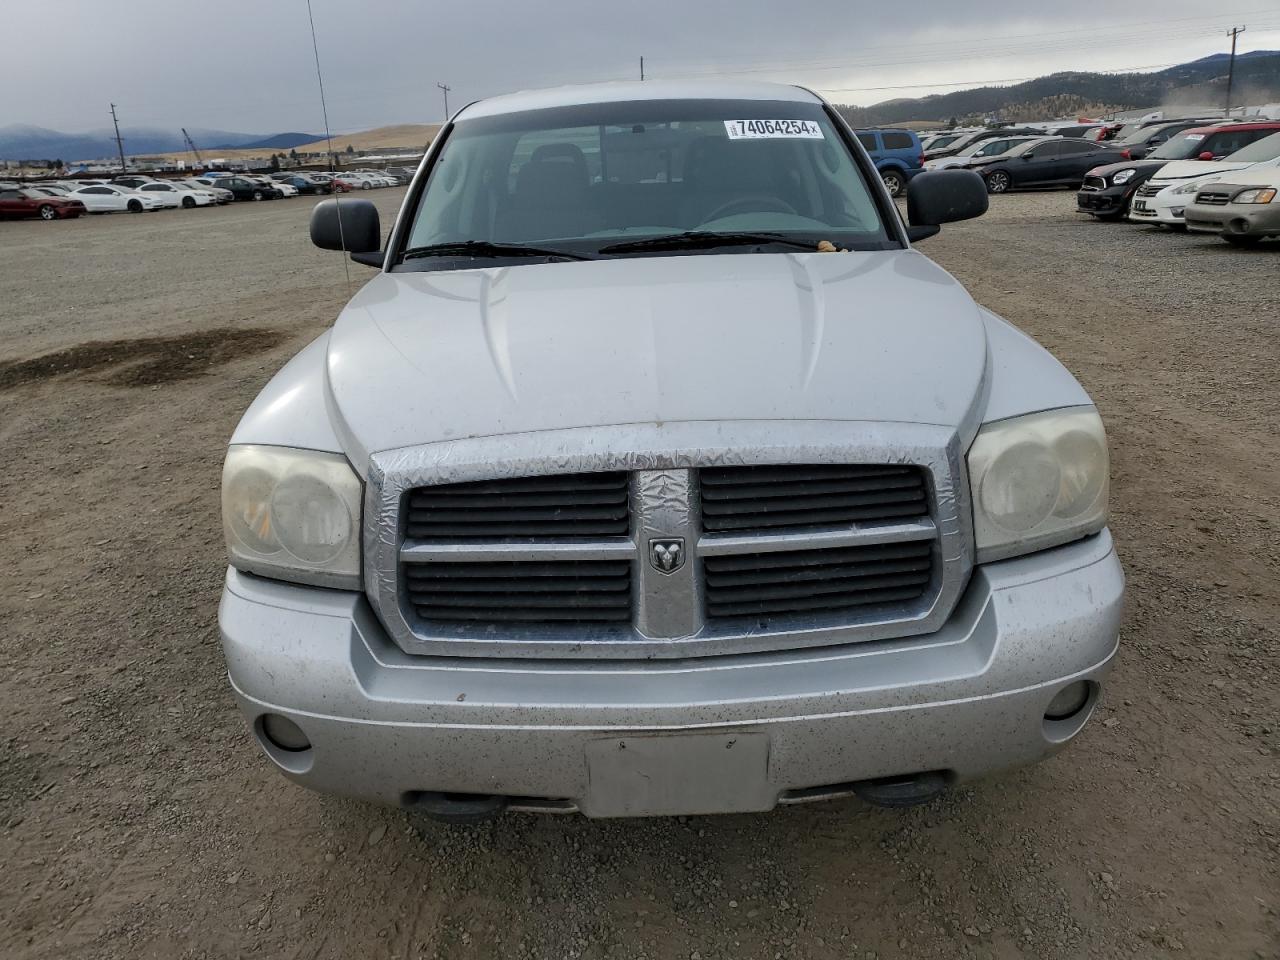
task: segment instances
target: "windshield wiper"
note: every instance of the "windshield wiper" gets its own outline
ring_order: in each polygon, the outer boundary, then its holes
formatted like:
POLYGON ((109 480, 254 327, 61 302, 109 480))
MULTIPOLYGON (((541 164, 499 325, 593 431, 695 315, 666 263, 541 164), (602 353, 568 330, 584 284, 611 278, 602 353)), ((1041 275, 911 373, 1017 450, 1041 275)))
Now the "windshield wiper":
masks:
POLYGON ((421 258, 439 256, 443 257, 454 256, 485 258, 518 257, 542 257, 575 260, 592 260, 593 256, 556 249, 520 244, 499 243, 481 240, 464 241, 440 243, 411 248, 405 251, 401 258, 402 261, 421 258))
POLYGON ((676 234, 664 235, 612 244, 599 249, 600 254, 636 252, 650 250, 700 249, 722 246, 736 246, 770 244, 780 244, 816 253, 819 245, 815 241, 798 239, 779 234, 763 232, 734 232, 688 231, 676 234))

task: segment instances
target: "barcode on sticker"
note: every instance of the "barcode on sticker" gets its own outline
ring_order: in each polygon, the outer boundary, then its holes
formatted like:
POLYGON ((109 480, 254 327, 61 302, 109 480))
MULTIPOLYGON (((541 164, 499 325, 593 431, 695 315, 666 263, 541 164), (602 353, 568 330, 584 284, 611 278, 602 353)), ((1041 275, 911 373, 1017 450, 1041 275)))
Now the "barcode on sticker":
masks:
POLYGON ((804 120, 725 120, 725 127, 729 139, 793 138, 810 139, 824 139, 824 133, 817 122, 804 120))

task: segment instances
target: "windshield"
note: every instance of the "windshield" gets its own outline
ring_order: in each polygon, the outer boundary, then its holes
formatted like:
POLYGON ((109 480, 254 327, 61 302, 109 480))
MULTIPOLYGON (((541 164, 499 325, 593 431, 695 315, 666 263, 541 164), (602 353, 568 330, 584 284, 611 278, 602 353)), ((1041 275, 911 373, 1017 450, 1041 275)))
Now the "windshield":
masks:
POLYGON ((1001 155, 1009 151, 1021 143, 1027 142, 1027 138, 1015 138, 1013 139, 1003 139, 991 140, 976 144, 961 152, 960 156, 970 156, 987 157, 1001 155))
POLYGON ((1276 133, 1256 141, 1225 157, 1224 161, 1254 163, 1275 159, 1280 156, 1280 133, 1276 133))
MULTIPOLYGON (((697 234, 699 243, 680 253, 742 252, 742 247, 708 243, 706 234, 770 234, 795 247, 828 241, 848 250, 892 247, 871 192, 848 147, 819 103, 714 100, 710 101, 654 101, 589 105, 462 120, 451 134, 433 168, 413 218, 406 245, 410 254, 427 248, 463 244, 537 245, 586 256, 633 254, 628 241, 697 234)), ((412 257, 412 269, 457 269, 457 252, 444 265, 412 257)))
POLYGON ((1202 150, 1201 146, 1207 136, 1205 133, 1187 132, 1173 138, 1148 155, 1147 159, 1156 160, 1179 160, 1197 156, 1202 150))
POLYGON ((928 149, 941 149, 960 139, 960 135, 949 135, 931 139, 927 145, 928 149))

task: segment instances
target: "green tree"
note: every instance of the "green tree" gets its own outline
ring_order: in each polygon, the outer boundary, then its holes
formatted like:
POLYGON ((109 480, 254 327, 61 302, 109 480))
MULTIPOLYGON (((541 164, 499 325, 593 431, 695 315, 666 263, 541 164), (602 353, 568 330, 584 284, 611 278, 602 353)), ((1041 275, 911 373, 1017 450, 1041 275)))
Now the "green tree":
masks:
POLYGON ((345 149, 345 153, 352 156, 355 152, 352 144, 348 144, 345 149))

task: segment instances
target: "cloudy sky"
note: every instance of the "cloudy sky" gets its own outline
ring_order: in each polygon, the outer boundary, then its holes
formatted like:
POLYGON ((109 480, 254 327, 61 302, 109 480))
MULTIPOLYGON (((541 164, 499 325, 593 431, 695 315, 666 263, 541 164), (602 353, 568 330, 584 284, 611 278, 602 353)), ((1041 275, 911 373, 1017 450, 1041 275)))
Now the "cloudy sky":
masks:
MULTIPOLYGON (((1247 24, 1240 50, 1280 49, 1280 6, 1273 0, 1164 0, 1159 4, 1118 4, 1111 0, 1075 0, 1047 5, 976 0, 914 0, 908 3, 781 3, 775 0, 459 0, 312 0, 331 125, 335 133, 394 123, 438 121, 443 113, 438 81, 452 85, 451 108, 491 94, 563 83, 638 77, 641 55, 651 78, 728 76, 804 83, 838 102, 863 104, 1020 79, 1064 69, 1130 70, 1156 68, 1228 49, 1227 28, 1247 24)), ((55 11, 21 21, 41 35, 57 35, 56 54, 44 43, 6 44, 0 63, 0 89, 7 92, 1 123, 28 123, 71 132, 109 125, 108 101, 115 101, 126 126, 213 128, 243 132, 323 131, 305 0, 182 7, 167 0, 60 0, 55 11)))

